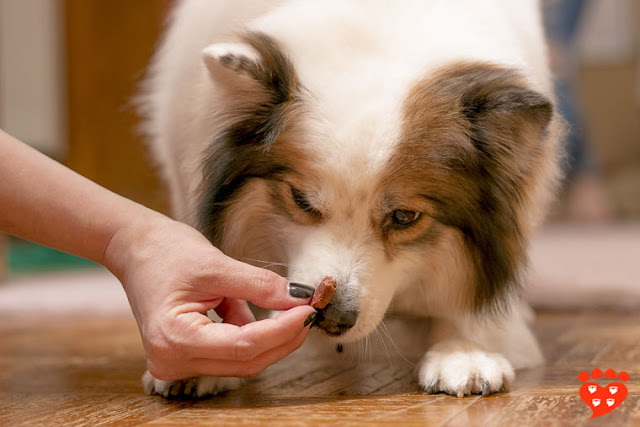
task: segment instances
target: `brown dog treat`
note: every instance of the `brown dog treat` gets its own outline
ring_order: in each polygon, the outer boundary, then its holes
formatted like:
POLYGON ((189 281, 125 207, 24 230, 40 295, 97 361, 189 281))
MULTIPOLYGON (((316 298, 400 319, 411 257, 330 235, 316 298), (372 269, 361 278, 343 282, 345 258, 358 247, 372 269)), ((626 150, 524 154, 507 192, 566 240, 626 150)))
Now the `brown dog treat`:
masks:
POLYGON ((324 309, 328 305, 332 298, 336 290, 337 286, 337 282, 333 277, 329 276, 325 276, 321 282, 316 289, 314 293, 310 302, 311 306, 317 309, 324 309))

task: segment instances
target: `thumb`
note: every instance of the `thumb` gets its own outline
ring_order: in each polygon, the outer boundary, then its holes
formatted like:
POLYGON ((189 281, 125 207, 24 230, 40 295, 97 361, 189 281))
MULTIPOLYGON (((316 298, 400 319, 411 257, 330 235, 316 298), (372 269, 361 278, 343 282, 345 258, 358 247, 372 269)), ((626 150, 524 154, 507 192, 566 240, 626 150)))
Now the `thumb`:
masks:
POLYGON ((286 310, 296 306, 308 304, 315 288, 308 285, 290 282, 281 276, 269 270, 252 266, 234 259, 227 257, 225 265, 217 271, 219 279, 216 289, 220 296, 246 300, 265 309, 276 310, 286 310))

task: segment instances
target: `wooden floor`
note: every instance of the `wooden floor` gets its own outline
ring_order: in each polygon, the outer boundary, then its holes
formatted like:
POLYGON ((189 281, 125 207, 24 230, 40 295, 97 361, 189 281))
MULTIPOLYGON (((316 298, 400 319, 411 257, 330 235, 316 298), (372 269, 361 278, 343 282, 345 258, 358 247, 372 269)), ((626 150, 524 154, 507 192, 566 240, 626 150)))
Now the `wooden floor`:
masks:
MULTIPOLYGON (((419 328, 410 328, 412 334, 392 344, 383 331, 366 344, 346 348, 341 354, 313 343, 271 368, 240 390, 205 400, 167 400, 157 396, 144 396, 139 379, 145 368, 135 322, 129 317, 68 317, 40 318, 0 315, 0 425, 141 425, 336 425, 473 425, 484 426, 559 425, 640 425, 640 312, 539 312, 536 329, 548 361, 546 367, 519 372, 510 393, 488 397, 470 396, 461 399, 443 395, 422 394, 415 377, 414 365, 421 355, 419 328), (627 384, 629 395, 622 405, 603 417, 590 420, 591 410, 580 400, 578 374, 595 368, 627 371, 632 376, 627 384)), ((406 326, 404 322, 392 319, 386 322, 392 336, 397 337, 406 326)))

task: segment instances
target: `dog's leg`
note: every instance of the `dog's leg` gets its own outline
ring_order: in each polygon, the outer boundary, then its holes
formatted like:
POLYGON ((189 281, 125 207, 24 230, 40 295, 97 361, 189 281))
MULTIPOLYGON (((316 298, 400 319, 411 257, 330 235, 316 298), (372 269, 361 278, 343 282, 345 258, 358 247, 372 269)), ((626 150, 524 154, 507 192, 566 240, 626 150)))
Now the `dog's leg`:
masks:
POLYGON ((156 379, 147 370, 142 377, 145 393, 149 395, 156 394, 161 395, 167 398, 185 396, 195 397, 199 398, 211 395, 215 395, 223 392, 239 388, 243 383, 243 379, 232 377, 217 377, 205 376, 195 377, 179 380, 167 381, 156 379))
POLYGON ((515 376, 514 370, 539 365, 544 361, 536 340, 528 324, 531 319, 531 310, 523 303, 516 303, 510 309, 508 313, 495 319, 491 318, 484 319, 462 318, 447 321, 437 320, 431 333, 430 341, 434 343, 419 364, 419 382, 428 393, 443 392, 460 397, 469 394, 480 394, 487 395, 503 390, 507 391, 515 376))

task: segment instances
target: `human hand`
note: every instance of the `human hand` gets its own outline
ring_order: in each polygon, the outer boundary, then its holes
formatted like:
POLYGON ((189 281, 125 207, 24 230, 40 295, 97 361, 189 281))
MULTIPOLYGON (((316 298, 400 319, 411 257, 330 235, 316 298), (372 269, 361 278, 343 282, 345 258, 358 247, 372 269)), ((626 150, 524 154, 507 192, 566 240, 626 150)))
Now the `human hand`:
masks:
POLYGON ((104 264, 119 278, 126 292, 141 333, 149 370, 156 378, 170 380, 199 375, 220 376, 252 376, 300 346, 309 331, 303 324, 314 311, 310 306, 296 307, 308 303, 314 288, 296 287, 302 299, 294 298, 287 294, 287 281, 273 272, 249 266, 225 256, 195 230, 107 190, 68 169, 0 130, 0 230, 104 264), (244 299, 268 309, 287 310, 274 319, 255 322, 244 299), (214 324, 205 316, 208 309, 215 309, 226 323, 214 324))
POLYGON ((228 257, 209 243, 200 233, 188 226, 158 215, 151 221, 146 221, 121 228, 114 234, 105 252, 105 264, 120 280, 126 292, 141 333, 149 371, 156 379, 171 380, 203 375, 248 377, 255 375, 295 350, 303 343, 309 331, 308 324, 314 318, 315 310, 307 305, 313 292, 311 287, 293 284, 295 294, 304 298, 294 298, 288 294, 288 281, 273 272, 248 265, 228 257), (267 309, 286 311, 271 319, 256 321, 245 301, 267 309), (224 319, 224 323, 213 323, 205 314, 212 308, 224 319))

